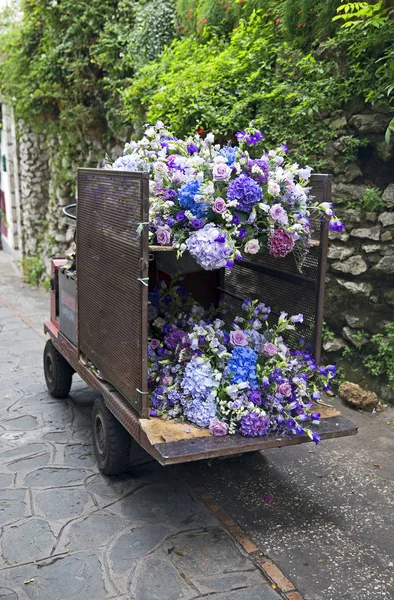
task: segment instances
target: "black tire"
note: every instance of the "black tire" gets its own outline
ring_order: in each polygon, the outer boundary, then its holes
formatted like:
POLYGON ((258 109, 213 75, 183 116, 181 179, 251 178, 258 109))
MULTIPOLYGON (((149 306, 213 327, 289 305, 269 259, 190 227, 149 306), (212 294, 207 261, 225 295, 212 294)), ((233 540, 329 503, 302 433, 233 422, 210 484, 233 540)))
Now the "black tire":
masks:
POLYGON ((54 346, 51 340, 48 340, 45 346, 43 358, 45 379, 48 390, 52 397, 60 399, 66 398, 69 394, 72 383, 72 378, 74 371, 70 365, 54 346))
POLYGON ((118 475, 124 472, 127 468, 129 464, 129 460, 131 436, 105 405, 104 401, 101 397, 95 400, 92 416, 92 429, 93 445, 96 458, 99 469, 104 475, 118 475))

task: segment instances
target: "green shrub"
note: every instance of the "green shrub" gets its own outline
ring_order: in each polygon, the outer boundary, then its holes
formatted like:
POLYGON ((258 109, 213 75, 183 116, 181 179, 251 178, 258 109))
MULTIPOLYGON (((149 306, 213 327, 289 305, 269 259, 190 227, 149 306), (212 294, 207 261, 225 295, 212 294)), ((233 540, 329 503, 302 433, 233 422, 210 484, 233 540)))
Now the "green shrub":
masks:
POLYGON ((21 264, 23 277, 25 282, 31 285, 39 286, 41 282, 45 271, 45 267, 41 259, 41 257, 37 256, 31 257, 25 257, 21 260, 21 264))

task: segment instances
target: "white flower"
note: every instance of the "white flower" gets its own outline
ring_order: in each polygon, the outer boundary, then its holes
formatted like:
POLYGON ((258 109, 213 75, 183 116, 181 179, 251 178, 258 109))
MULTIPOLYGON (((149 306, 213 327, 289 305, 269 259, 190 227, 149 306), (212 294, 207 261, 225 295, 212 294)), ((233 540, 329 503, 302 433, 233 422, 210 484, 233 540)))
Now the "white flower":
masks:
POLYGON ((260 248, 260 247, 259 243, 257 239, 252 239, 254 240, 249 240, 245 245, 244 249, 245 253, 253 254, 257 254, 259 252, 260 248))
POLYGON ((214 142, 214 134, 210 132, 210 133, 207 134, 206 138, 205 138, 207 143, 209 144, 213 144, 214 142))
POLYGON ((280 193, 280 188, 279 184, 272 180, 270 180, 268 184, 268 193, 273 196, 278 196, 280 193))
POLYGON ((298 170, 298 174, 300 178, 304 180, 308 180, 310 178, 312 170, 314 170, 309 166, 307 165, 303 168, 298 170))
POLYGON ((258 207, 262 210, 267 213, 269 211, 270 207, 269 205, 261 202, 259 204, 258 202, 258 207))
POLYGON ((274 150, 271 150, 268 152, 268 156, 272 158, 276 156, 276 152, 274 150))
POLYGON ((281 165, 284 161, 284 158, 281 156, 275 156, 274 161, 277 165, 281 165))
POLYGON ((158 130, 160 130, 164 128, 164 123, 162 121, 158 120, 156 123, 155 128, 158 130))

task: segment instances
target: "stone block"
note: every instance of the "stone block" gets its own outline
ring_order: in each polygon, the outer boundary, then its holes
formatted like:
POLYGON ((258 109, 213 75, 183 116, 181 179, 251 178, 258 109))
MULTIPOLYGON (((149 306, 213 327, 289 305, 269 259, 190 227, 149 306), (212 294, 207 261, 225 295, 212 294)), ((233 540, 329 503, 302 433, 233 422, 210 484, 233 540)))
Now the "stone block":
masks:
POLYGON ((329 230, 328 235, 330 240, 341 240, 339 241, 345 242, 349 240, 349 234, 345 232, 341 232, 333 231, 329 230))
POLYGON ((382 198, 388 208, 394 208, 394 184, 389 184, 383 193, 382 198))
MULTIPOLYGON (((359 200, 363 196, 366 186, 364 185, 360 185, 340 183, 333 183, 332 188, 332 195, 334 200, 346 199, 355 200, 359 200)), ((359 223, 360 219, 359 212, 351 209, 342 211, 348 213, 352 212, 355 220, 355 224, 359 223)))
POLYGON ((369 222, 376 223, 378 215, 376 212, 367 212, 366 214, 366 218, 367 222, 369 222))
POLYGON ((362 245, 362 250, 368 254, 375 252, 379 252, 381 250, 381 246, 378 244, 364 244, 366 245, 362 245))
POLYGON ((352 256, 344 261, 331 263, 331 266, 333 270, 354 275, 359 275, 365 272, 368 268, 367 264, 363 258, 359 255, 352 256))
POLYGON ((379 215, 378 219, 381 224, 385 227, 389 226, 394 225, 394 212, 384 212, 379 215))
POLYGON ((330 127, 334 129, 341 129, 346 126, 347 122, 347 121, 346 117, 342 116, 330 122, 330 127))
POLYGON ((390 244, 392 245, 389 245, 382 247, 381 251, 381 255, 386 256, 394 256, 394 244, 390 244))
POLYGON ((357 384, 350 382, 345 382, 341 384, 339 391, 342 398, 349 404, 355 408, 362 409, 371 410, 379 405, 377 397, 375 393, 364 390, 357 384))
POLYGON ((385 231, 381 236, 381 241, 384 242, 391 241, 393 238, 393 236, 391 232, 389 231, 385 231))
POLYGON ((384 274, 394 274, 394 261, 392 257, 390 256, 384 256, 372 269, 373 271, 378 272, 384 274))
POLYGON ((332 260, 343 260, 351 256, 355 252, 355 248, 348 246, 341 246, 331 245, 328 250, 328 258, 332 260))
POLYGON ((351 327, 356 329, 365 327, 368 321, 369 317, 368 315, 356 314, 358 315, 352 314, 345 314, 345 317, 347 324, 351 327))
POLYGON ((337 278, 336 282, 347 290, 352 294, 357 295, 363 295, 369 297, 371 293, 373 288, 371 284, 367 283, 358 283, 337 278))
POLYGON ((350 236, 365 239, 369 239, 377 241, 379 240, 381 230, 379 226, 374 226, 376 227, 354 229, 350 232, 350 236))
POLYGON ((363 346, 368 342, 368 340, 365 336, 361 337, 359 337, 358 332, 349 327, 344 327, 342 331, 342 334, 345 339, 354 345, 358 347, 363 346))
POLYGON ((358 133, 363 135, 368 134, 383 134, 386 130, 388 124, 390 120, 390 116, 385 114, 377 113, 372 113, 368 114, 362 113, 364 114, 356 114, 350 119, 349 124, 353 126, 358 132, 358 133))
POLYGON ((341 350, 348 345, 346 343, 342 338, 338 337, 336 337, 331 340, 327 340, 323 345, 323 349, 327 352, 337 352, 341 350))

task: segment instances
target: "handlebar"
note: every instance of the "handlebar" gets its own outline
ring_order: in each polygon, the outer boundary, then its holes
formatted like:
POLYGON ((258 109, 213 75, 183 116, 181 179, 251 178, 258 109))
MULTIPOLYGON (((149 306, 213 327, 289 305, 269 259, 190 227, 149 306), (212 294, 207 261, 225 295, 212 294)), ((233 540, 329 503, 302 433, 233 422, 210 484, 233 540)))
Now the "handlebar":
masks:
POLYGON ((68 212, 68 209, 75 209, 77 205, 76 203, 72 203, 74 204, 70 204, 64 207, 63 208, 63 214, 69 218, 73 220, 77 220, 75 219, 77 218, 75 214, 72 214, 68 212))

